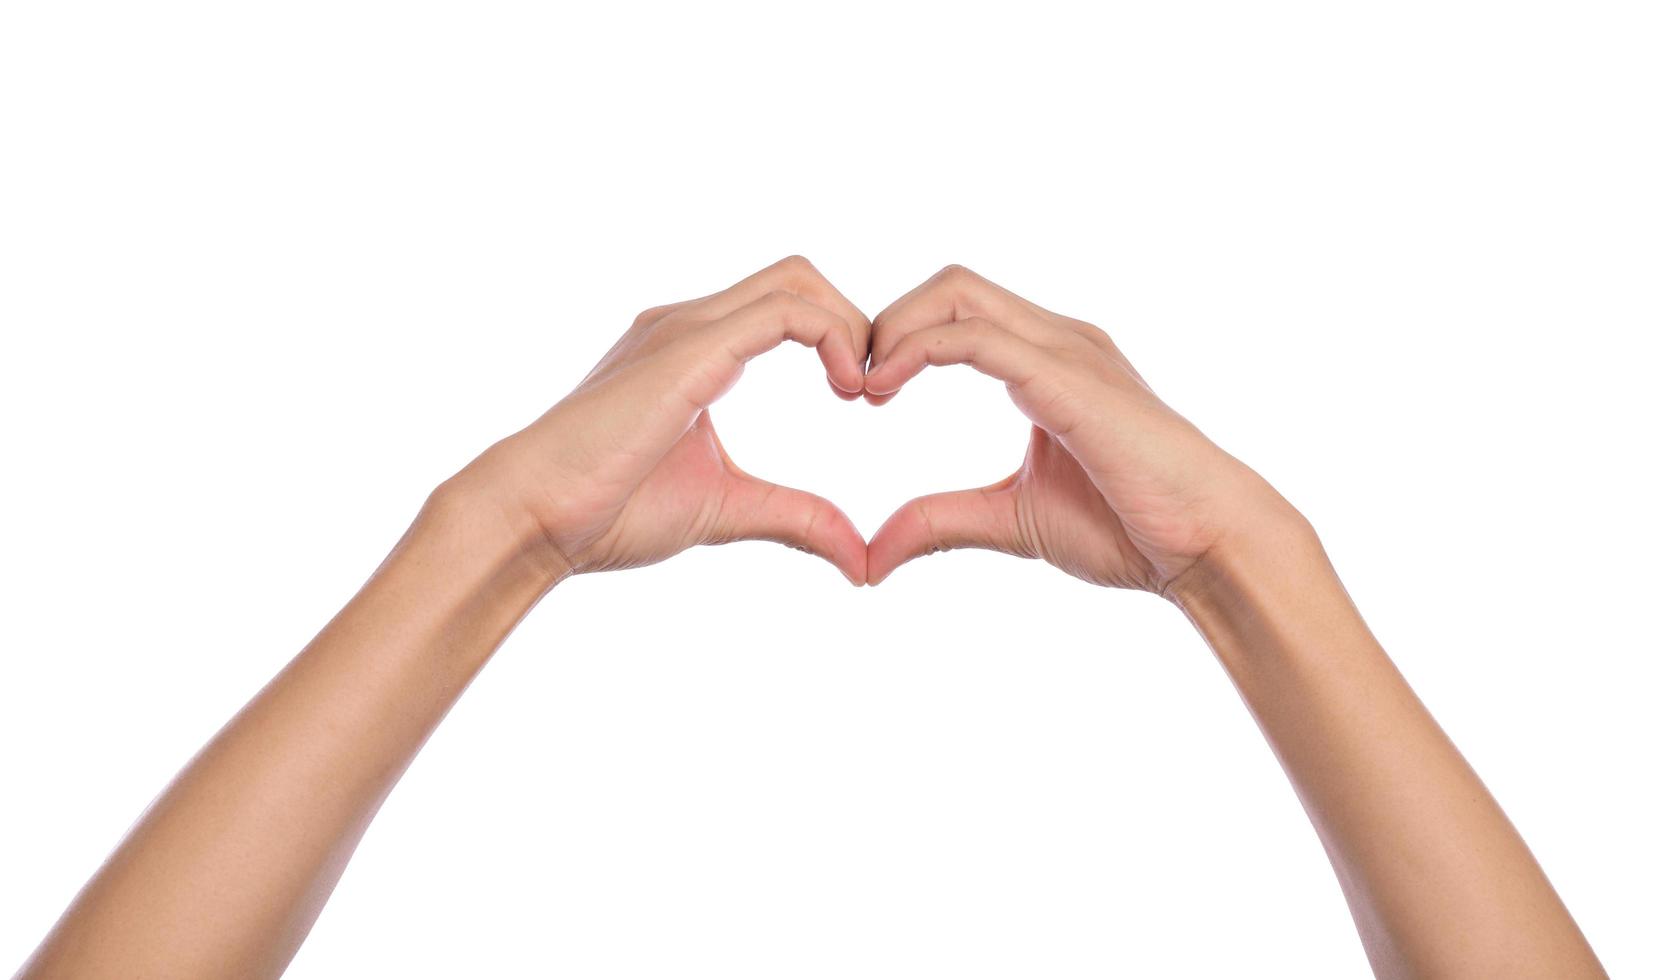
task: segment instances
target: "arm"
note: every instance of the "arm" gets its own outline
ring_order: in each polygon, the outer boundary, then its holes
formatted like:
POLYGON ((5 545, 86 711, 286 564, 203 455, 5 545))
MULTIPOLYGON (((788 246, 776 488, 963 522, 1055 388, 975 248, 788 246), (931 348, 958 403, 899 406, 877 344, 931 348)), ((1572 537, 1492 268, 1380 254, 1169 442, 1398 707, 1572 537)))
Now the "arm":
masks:
POLYGON ((1601 965, 1515 829, 1367 630, 1306 521, 1261 479, 1161 403, 1109 338, 1093 326, 1048 312, 962 269, 949 268, 875 317, 867 397, 883 403, 927 365, 968 363, 1001 380, 1034 427, 1027 456, 1018 471, 994 486, 920 498, 899 509, 868 543, 868 576, 876 584, 910 558, 954 547, 982 547, 1047 561, 1091 583, 1151 590, 1178 603, 1211 645, 1277 755, 1326 848, 1375 971, 1383 977, 1600 977, 1601 965))
POLYGON ((790 338, 817 348, 836 390, 850 398, 859 394, 868 322, 808 264, 794 258, 704 299, 646 312, 574 393, 526 429, 495 445, 437 491, 383 565, 334 620, 213 739, 155 802, 68 909, 18 976, 29 978, 278 976, 301 944, 378 808, 430 733, 516 623, 552 586, 570 574, 656 562, 693 545, 755 538, 779 541, 823 555, 857 585, 864 580, 865 545, 845 516, 822 499, 767 483, 739 471, 718 444, 705 408, 736 381, 746 360, 790 338))
POLYGON ((1283 528, 1274 540, 1236 541, 1189 572, 1169 593, 1215 651, 1289 776, 1330 858, 1376 972, 1382 976, 1596 977, 1604 975, 1582 934, 1511 823, 1370 633, 1308 528, 1283 528))

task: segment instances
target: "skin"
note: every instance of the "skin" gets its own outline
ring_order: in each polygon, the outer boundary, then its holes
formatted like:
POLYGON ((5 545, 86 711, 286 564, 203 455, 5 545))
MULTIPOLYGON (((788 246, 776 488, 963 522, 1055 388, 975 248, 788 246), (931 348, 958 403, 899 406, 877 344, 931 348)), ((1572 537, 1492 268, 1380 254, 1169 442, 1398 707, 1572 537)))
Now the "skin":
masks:
POLYGON ((1161 403, 1103 332, 1045 310, 952 266, 869 321, 809 264, 795 256, 709 297, 646 311, 577 389, 529 427, 499 442, 433 493, 407 533, 357 595, 182 771, 73 902, 18 977, 277 977, 305 938, 372 817, 423 743, 516 623, 568 575, 656 563, 694 545, 753 539, 778 541, 826 558, 854 584, 877 583, 914 556, 975 546, 1045 560, 1089 583, 1152 590, 1179 605, 1209 642, 1274 748, 1327 849, 1377 974, 1386 977, 1602 977, 1593 953, 1514 829, 1364 627, 1306 521, 1262 480, 1161 403), (883 404, 926 366, 965 363, 999 379, 1034 426, 1023 467, 994 486, 916 499, 896 512, 868 543, 828 501, 746 475, 720 446, 707 407, 736 382, 746 361, 788 339, 816 348, 835 392, 883 404))
POLYGON ((913 557, 958 547, 978 547, 1044 560, 1085 581, 1155 591, 1179 606, 1211 646, 1270 743, 1305 807, 1337 874, 1375 974, 1381 977, 1605 977, 1589 945, 1510 821, 1389 660, 1346 594, 1308 522, 1264 481, 1160 402, 1106 334, 1089 324, 1051 313, 959 267, 949 267, 877 316, 865 389, 870 400, 886 401, 926 366, 965 363, 1004 382, 1012 401, 1034 424, 1026 459, 1017 472, 990 487, 918 498, 901 507, 868 542, 868 576, 876 584, 913 557))

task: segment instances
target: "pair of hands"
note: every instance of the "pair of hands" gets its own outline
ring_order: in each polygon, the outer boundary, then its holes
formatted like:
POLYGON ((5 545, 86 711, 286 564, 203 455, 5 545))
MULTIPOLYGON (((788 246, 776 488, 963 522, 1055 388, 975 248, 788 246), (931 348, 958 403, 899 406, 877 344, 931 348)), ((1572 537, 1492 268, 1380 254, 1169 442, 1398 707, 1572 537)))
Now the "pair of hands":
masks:
POLYGON ((1089 582, 1154 590, 1178 602, 1211 645, 1289 776, 1331 858, 1376 971, 1383 976, 1604 976, 1599 962, 1513 827, 1372 637, 1301 518, 1259 478, 1163 405, 1101 330, 1039 308, 960 268, 947 268, 869 321, 803 259, 788 259, 712 296, 645 312, 581 385, 531 426, 495 445, 431 496, 425 534, 410 532, 357 596, 183 771, 74 902, 19 976, 278 976, 302 941, 368 823, 417 751, 515 623, 551 585, 568 574, 648 564, 696 544, 775 539, 826 557, 855 583, 879 582, 909 558, 938 549, 978 546, 1045 560, 1089 582), (738 380, 746 361, 788 339, 816 347, 835 391, 881 404, 928 365, 967 363, 1001 380, 1034 429, 1023 466, 994 486, 919 498, 901 507, 867 543, 828 501, 746 475, 722 450, 706 410, 738 380))
POLYGON ((909 559, 940 550, 973 547, 1040 559, 1088 582, 1169 594, 1194 566, 1259 524, 1258 515, 1291 512, 1268 485, 1159 400, 1106 334, 1095 326, 1047 311, 959 266, 947 267, 869 320, 807 261, 795 255, 710 296, 646 310, 576 389, 529 427, 495 445, 451 482, 488 497, 554 577, 652 564, 692 546, 746 540, 774 540, 826 558, 855 584, 877 584, 909 559), (867 542, 838 508, 819 496, 766 482, 738 468, 721 445, 707 409, 738 381, 746 362, 788 340, 816 348, 835 394, 882 405, 926 366, 967 364, 1004 382, 1013 402, 1034 425, 1021 468, 992 486, 916 498, 897 510, 867 542))

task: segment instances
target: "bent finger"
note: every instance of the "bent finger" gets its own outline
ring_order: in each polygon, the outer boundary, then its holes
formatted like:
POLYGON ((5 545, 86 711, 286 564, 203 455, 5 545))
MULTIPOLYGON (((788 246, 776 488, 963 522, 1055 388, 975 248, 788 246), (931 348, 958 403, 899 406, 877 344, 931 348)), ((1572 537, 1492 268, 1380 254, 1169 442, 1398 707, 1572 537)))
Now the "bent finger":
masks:
POLYGON ((774 291, 735 311, 717 325, 728 339, 730 350, 744 362, 789 340, 815 348, 833 384, 842 391, 856 394, 862 390, 862 362, 850 324, 840 315, 790 292, 774 291))
POLYGON ((695 301, 704 308, 709 318, 723 317, 774 292, 790 292, 843 318, 849 327, 853 348, 858 364, 865 363, 872 327, 869 318, 837 289, 810 261, 799 255, 791 255, 767 267, 720 292, 695 301))
POLYGON ((895 345, 912 332, 942 323, 979 317, 991 320, 1012 333, 1038 343, 1057 329, 1052 322, 1053 314, 962 266, 950 265, 888 306, 875 317, 870 352, 870 366, 877 367, 895 345))
POLYGON ((732 386, 745 362, 789 339, 816 349, 833 387, 848 392, 860 392, 863 375, 849 327, 841 317, 792 294, 776 290, 689 334, 675 350, 673 365, 689 383, 687 397, 703 409, 732 386))
POLYGON ((1049 367, 1052 357, 1049 352, 999 327, 998 323, 979 317, 932 326, 910 333, 892 348, 881 363, 866 375, 863 388, 875 397, 895 392, 926 366, 966 364, 1013 387, 1027 384, 1043 369, 1049 367))

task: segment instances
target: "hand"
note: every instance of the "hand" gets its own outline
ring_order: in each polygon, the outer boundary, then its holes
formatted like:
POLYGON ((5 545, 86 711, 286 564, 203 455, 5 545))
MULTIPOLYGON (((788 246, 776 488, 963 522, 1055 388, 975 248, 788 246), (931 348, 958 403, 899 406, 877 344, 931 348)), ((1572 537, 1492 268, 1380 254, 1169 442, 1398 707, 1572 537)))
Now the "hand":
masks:
POLYGON ((708 297, 647 310, 573 392, 529 427, 494 446, 450 483, 494 501, 513 526, 524 530, 554 569, 553 576, 640 566, 658 562, 691 546, 754 539, 780 542, 828 559, 855 585, 865 583, 866 544, 844 513, 822 498, 752 477, 735 465, 721 445, 706 409, 737 382, 746 361, 790 339, 817 349, 834 391, 847 400, 860 395, 870 324, 809 262, 795 255, 708 297))
POLYGON ((1297 521, 1296 513, 1263 480, 1160 401, 1106 334, 1095 326, 1047 311, 963 268, 951 265, 874 318, 870 368, 864 383, 867 400, 881 405, 926 366, 967 363, 1005 383, 1013 402, 1035 424, 1026 457, 1018 471, 990 487, 915 498, 891 516, 868 544, 867 580, 875 585, 911 558, 953 548, 985 548, 1023 557, 1038 557, 1087 582, 1161 593, 1225 542, 1273 520, 1297 521))

